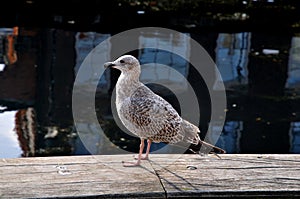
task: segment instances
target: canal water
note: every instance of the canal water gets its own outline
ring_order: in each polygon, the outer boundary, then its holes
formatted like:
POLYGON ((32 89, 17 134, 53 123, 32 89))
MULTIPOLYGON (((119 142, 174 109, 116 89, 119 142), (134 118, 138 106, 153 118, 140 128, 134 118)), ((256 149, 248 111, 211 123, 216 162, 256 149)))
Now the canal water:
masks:
MULTIPOLYGON (((201 118, 198 125, 202 131, 201 136, 205 137, 210 121, 210 102, 207 86, 212 86, 217 92, 218 88, 218 81, 224 81, 227 102, 225 123, 223 128, 216 130, 223 131, 216 144, 223 148, 229 153, 300 153, 300 35, 295 33, 280 34, 269 32, 236 32, 232 33, 208 31, 185 33, 202 45, 215 62, 223 79, 216 80, 212 85, 207 85, 189 62, 172 53, 172 49, 177 48, 189 57, 197 56, 197 52, 191 51, 191 41, 185 37, 181 37, 177 35, 153 35, 145 34, 140 36, 138 40, 133 41, 140 49, 129 53, 139 58, 141 64, 158 63, 143 67, 141 79, 144 82, 164 80, 172 84, 178 94, 184 96, 188 88, 185 79, 191 84, 198 98, 201 118), (170 51, 142 48, 149 42, 155 43, 159 49, 162 45, 170 51), (184 79, 174 77, 174 68, 184 79), (170 69, 162 68, 160 64, 167 65, 170 69)), ((0 29, 0 158, 9 158, 35 156, 61 155, 112 154, 119 149, 130 152, 138 152, 139 139, 126 132, 115 119, 114 110, 112 106, 113 91, 119 72, 112 70, 106 70, 99 81, 86 83, 97 84, 97 88, 95 96, 95 107, 98 123, 91 123, 88 118, 74 125, 72 110, 72 94, 74 82, 81 65, 88 54, 101 42, 108 47, 100 54, 108 61, 113 60, 112 53, 116 47, 110 41, 111 34, 98 32, 87 32, 50 28, 34 28, 15 27, 0 29), (96 131, 99 124, 103 130, 104 135, 96 131)), ((166 99, 180 112, 180 105, 174 93, 166 88, 157 84, 149 84, 148 86, 166 99)), ((153 151, 165 148, 162 152, 169 153, 174 152, 163 144, 153 145, 153 151)), ((87 75, 98 75, 96 63, 92 63, 90 70, 84 71, 87 75)), ((91 107, 81 107, 81 114, 90 111, 91 107)), ((89 94, 88 90, 82 97, 89 94)))

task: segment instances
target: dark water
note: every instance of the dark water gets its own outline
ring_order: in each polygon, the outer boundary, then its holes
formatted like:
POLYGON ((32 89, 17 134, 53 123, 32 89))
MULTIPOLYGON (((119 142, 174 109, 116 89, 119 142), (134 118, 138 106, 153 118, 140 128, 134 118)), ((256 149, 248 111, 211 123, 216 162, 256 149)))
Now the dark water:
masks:
MULTIPOLYGON (((79 136, 74 124, 72 112, 72 90, 75 79, 81 64, 90 51, 102 41, 107 44, 107 51, 103 53, 108 61, 112 60, 111 52, 114 48, 109 41, 110 34, 98 32, 82 32, 50 28, 18 28, 0 28, 0 105, 0 157, 41 156, 56 155, 105 154, 113 153, 118 148, 133 152, 138 151, 139 139, 125 133, 117 126, 112 113, 111 102, 113 89, 119 73, 115 71, 106 71, 99 82, 91 82, 98 84, 95 100, 95 108, 99 124, 104 131, 106 138, 97 131, 97 125, 89 122, 88 118, 79 124, 81 132, 79 136)), ((300 39, 299 34, 280 34, 269 32, 243 32, 231 33, 206 31, 195 33, 187 33, 204 47, 215 61, 225 83, 227 103, 225 124, 217 145, 227 150, 228 153, 300 153, 300 39)), ((130 53, 140 58, 142 64, 153 62, 167 65, 175 69, 189 81, 195 91, 199 101, 201 117, 199 124, 203 138, 207 132, 210 121, 210 102, 205 83, 189 63, 168 52, 142 49, 130 53)), ((144 36, 137 40, 139 47, 148 42, 162 43, 170 49, 174 48, 174 41, 170 42, 171 34, 163 37, 144 36)), ((169 101, 180 113, 180 107, 177 99, 171 91, 153 83, 150 87, 169 101)), ((159 66, 143 69, 142 80, 158 78, 162 72, 159 66), (153 73, 158 75, 155 77, 147 75, 153 73)), ((175 37, 177 46, 191 57, 198 55, 189 50, 190 41, 175 37)), ((181 79, 172 79, 172 75, 167 75, 167 79, 172 82, 181 95, 185 95, 186 86, 181 79)), ((82 114, 88 111, 90 107, 82 107, 82 114)), ((92 69, 85 73, 93 74, 98 72, 92 69)), ((157 144, 153 150, 160 148, 165 144, 157 144)), ((219 84, 215 82, 216 90, 219 84)))

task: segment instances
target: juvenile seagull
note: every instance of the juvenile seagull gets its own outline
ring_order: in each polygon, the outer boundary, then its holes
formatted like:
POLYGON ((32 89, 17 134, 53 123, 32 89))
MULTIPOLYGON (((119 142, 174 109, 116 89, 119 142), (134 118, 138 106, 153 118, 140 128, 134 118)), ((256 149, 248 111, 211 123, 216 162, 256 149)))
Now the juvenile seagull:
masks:
POLYGON ((108 62, 104 64, 104 68, 115 68, 121 71, 121 73, 116 84, 116 107, 118 115, 121 121, 126 128, 141 139, 140 147, 138 157, 136 162, 125 162, 123 166, 139 166, 142 159, 148 159, 150 148, 152 142, 163 142, 171 144, 177 143, 181 141, 187 142, 195 145, 199 145, 203 144, 208 146, 221 153, 225 153, 225 151, 201 140, 198 134, 200 131, 198 127, 181 118, 175 109, 165 100, 150 90, 149 88, 139 81, 141 70, 139 61, 134 57, 130 55, 124 55, 112 62, 108 62), (144 140, 147 139, 147 149, 144 157, 142 157, 144 146, 144 140))

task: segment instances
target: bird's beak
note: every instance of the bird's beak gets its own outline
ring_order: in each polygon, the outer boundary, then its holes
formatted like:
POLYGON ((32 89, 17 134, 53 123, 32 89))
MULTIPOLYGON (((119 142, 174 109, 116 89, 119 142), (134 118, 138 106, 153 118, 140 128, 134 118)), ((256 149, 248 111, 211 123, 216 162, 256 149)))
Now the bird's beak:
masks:
POLYGON ((104 68, 109 68, 114 66, 116 65, 112 62, 108 62, 104 64, 104 68))

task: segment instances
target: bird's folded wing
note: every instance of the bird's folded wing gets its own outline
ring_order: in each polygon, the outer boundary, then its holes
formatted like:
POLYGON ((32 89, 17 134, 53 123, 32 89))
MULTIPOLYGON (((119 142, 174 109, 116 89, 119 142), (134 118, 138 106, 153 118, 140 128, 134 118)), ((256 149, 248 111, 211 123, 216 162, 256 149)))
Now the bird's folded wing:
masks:
POLYGON ((137 89, 135 93, 131 97, 126 99, 123 103, 121 110, 122 114, 126 120, 122 122, 127 126, 135 129, 128 129, 135 132, 143 137, 148 138, 160 136, 164 135, 172 137, 177 136, 180 130, 180 124, 182 120, 178 113, 176 111, 169 103, 159 96, 155 94, 147 88, 143 87, 137 89), (125 124, 128 122, 128 125, 125 124))

